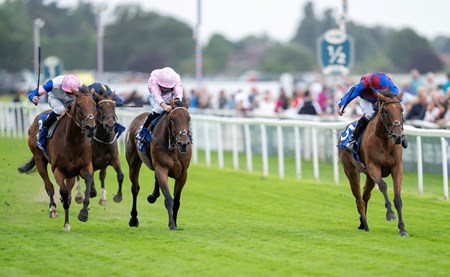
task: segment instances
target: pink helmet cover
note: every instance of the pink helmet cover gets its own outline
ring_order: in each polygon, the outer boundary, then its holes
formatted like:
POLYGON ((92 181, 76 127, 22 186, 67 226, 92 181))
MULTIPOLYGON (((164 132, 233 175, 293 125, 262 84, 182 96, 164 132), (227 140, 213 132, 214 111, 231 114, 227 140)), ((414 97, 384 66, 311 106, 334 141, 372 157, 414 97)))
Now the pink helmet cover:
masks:
POLYGON ((180 78, 179 76, 173 69, 169 67, 166 67, 161 69, 157 77, 157 83, 162 87, 169 88, 173 88, 178 83, 180 78))
POLYGON ((81 86, 81 81, 74 75, 66 75, 63 80, 61 89, 65 91, 65 92, 72 93, 72 90, 79 91, 79 87, 81 86))

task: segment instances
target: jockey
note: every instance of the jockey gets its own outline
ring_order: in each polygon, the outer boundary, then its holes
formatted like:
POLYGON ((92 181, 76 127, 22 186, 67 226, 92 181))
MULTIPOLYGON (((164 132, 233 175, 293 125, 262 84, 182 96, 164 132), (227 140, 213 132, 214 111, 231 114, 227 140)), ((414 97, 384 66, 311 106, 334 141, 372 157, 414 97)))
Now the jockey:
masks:
MULTIPOLYGON (((88 90, 91 91, 93 88, 95 92, 105 97, 107 97, 114 93, 113 92, 108 85, 97 82, 95 82, 88 86, 88 90)), ((114 94, 113 100, 115 101, 117 107, 123 106, 123 101, 118 95, 114 94)), ((94 95, 94 98, 96 101, 97 104, 97 98, 96 100, 94 95)))
POLYGON ((152 108, 152 113, 149 114, 146 120, 137 133, 135 138, 140 141, 146 142, 146 138, 145 134, 148 132, 148 128, 151 122, 159 116, 163 111, 169 112, 172 110, 171 106, 167 104, 170 99, 177 99, 181 101, 183 97, 183 87, 182 87, 180 75, 175 72, 171 67, 165 67, 161 69, 156 69, 152 71, 148 81, 148 89, 149 91, 148 100, 152 108))
MULTIPOLYGON (((341 117, 344 114, 346 105, 359 96, 360 97, 359 102, 363 112, 363 116, 358 121, 351 137, 346 147, 347 149, 356 154, 357 152, 356 141, 369 122, 376 114, 378 110, 378 99, 375 94, 375 92, 380 92, 390 90, 397 96, 399 92, 398 89, 387 74, 380 72, 375 72, 373 73, 369 73, 362 76, 359 83, 354 86, 346 93, 338 104, 339 109, 338 113, 341 117)), ((408 143, 404 134, 402 137, 402 146, 407 149, 408 143)))
POLYGON ((73 91, 79 91, 79 89, 82 84, 76 75, 60 75, 48 81, 44 85, 29 92, 28 97, 29 100, 36 105, 38 104, 40 96, 46 93, 48 94, 48 103, 53 110, 47 117, 40 127, 37 136, 37 144, 40 149, 46 152, 44 145, 45 145, 45 138, 49 128, 56 120, 58 116, 65 112, 67 106, 75 100, 73 91))

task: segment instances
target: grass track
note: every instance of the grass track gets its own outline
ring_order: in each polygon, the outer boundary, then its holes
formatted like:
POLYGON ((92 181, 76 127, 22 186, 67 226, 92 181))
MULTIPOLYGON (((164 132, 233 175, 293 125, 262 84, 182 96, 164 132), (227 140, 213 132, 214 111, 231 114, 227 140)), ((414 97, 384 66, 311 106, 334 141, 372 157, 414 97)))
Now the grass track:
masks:
MULTIPOLYGON (((168 231, 166 212, 161 198, 152 206, 144 200, 153 187, 153 173, 143 167, 138 205, 140 228, 128 228, 131 197, 127 166, 124 158, 122 167, 126 176, 124 184, 124 201, 119 204, 113 203, 112 196, 116 188, 114 170, 108 170, 108 204, 104 207, 97 205, 98 198, 92 199, 88 223, 78 222, 77 215, 82 206, 73 203, 70 211, 72 231, 62 232, 63 218, 62 205, 57 201, 60 217, 48 219, 48 201, 39 174, 20 175, 16 168, 31 157, 25 141, 1 138, 0 161, 0 276, 200 276, 204 275, 231 276, 448 276, 450 252, 450 224, 448 219, 450 204, 437 194, 418 195, 414 186, 405 188, 403 196, 405 225, 410 237, 406 238, 398 237, 397 221, 387 223, 381 193, 374 191, 369 206, 368 221, 371 232, 355 230, 359 222, 353 197, 344 180, 337 186, 328 181, 310 181, 306 175, 302 181, 291 178, 263 178, 259 175, 191 165, 188 181, 182 196, 177 231, 168 231)), ((325 166, 320 175, 332 176, 325 166)), ((430 176, 432 188, 434 178, 439 181, 439 176, 430 176)), ((416 178, 408 175, 404 180, 416 178)))

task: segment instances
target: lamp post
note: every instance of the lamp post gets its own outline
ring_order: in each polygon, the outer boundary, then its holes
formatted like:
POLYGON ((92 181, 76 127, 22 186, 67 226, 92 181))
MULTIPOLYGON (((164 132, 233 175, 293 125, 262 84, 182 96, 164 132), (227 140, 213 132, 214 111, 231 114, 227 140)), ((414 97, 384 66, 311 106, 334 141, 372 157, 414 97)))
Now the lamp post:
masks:
POLYGON ((197 21, 194 32, 194 36, 196 44, 195 45, 195 73, 197 85, 198 89, 200 89, 202 85, 202 51, 200 31, 201 21, 201 0, 197 0, 197 21))
POLYGON ((40 45, 40 29, 45 26, 45 21, 40 18, 36 18, 33 23, 33 27, 34 47, 34 72, 36 76, 38 73, 39 66, 38 53, 38 49, 40 45))
POLYGON ((104 30, 103 22, 102 17, 103 11, 105 11, 107 7, 105 3, 102 5, 98 6, 96 11, 97 19, 97 77, 97 81, 101 82, 103 81, 104 65, 103 52, 104 30))

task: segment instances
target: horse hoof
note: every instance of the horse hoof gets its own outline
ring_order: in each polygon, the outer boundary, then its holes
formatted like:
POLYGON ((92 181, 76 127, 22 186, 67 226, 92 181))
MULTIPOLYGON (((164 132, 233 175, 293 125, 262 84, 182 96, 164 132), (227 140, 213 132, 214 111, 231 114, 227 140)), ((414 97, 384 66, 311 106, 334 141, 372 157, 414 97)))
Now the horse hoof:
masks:
POLYGON ((400 231, 399 234, 399 236, 404 237, 408 237, 409 236, 407 232, 405 231, 400 231))
POLYGON ((97 191, 95 189, 91 189, 89 197, 91 198, 95 198, 97 195, 97 191))
POLYGON ((81 210, 78 215, 78 219, 82 222, 87 222, 88 218, 88 213, 82 210, 81 210))
POLYGON ((396 219, 396 217, 395 213, 387 213, 386 216, 386 220, 388 221, 392 221, 396 219))
POLYGON ((100 198, 99 203, 101 206, 106 206, 107 200, 105 199, 101 199, 100 198))
POLYGON ((129 226, 132 227, 137 227, 139 226, 139 222, 137 218, 131 218, 129 222, 129 226))
POLYGON ((157 199, 157 196, 156 198, 153 194, 149 194, 147 198, 147 201, 151 204, 155 203, 157 199))
POLYGON ((58 214, 56 208, 52 207, 54 208, 50 208, 49 213, 49 218, 54 218, 58 217, 58 214))
POLYGON ((75 199, 76 203, 81 204, 83 200, 83 195, 81 193, 77 193, 77 196, 76 194, 75 199))
POLYGON ((122 200, 122 195, 120 194, 116 195, 115 195, 113 199, 115 203, 120 203, 122 200))
POLYGON ((66 224, 64 224, 63 230, 67 232, 70 231, 70 226, 67 222, 66 224))
POLYGON ((177 230, 177 227, 175 226, 170 226, 169 229, 169 230, 173 231, 171 230, 177 230))

